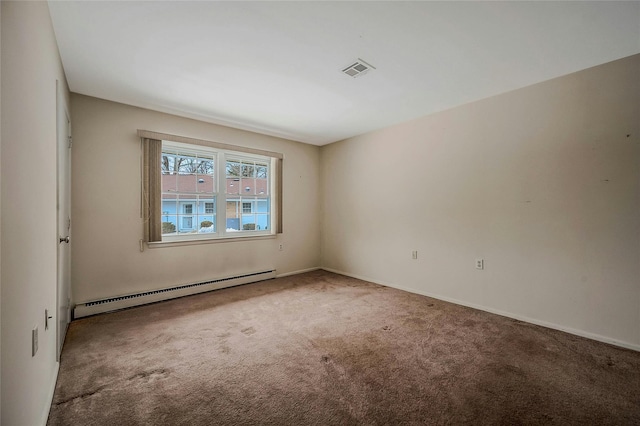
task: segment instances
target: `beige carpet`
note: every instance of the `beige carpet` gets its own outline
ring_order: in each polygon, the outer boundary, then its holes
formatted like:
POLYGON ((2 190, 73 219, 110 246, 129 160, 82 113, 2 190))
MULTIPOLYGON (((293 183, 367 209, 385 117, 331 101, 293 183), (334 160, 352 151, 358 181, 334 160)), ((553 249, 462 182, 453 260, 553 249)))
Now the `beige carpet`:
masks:
POLYGON ((48 425, 354 425, 451 424, 640 424, 640 354, 579 337, 323 271, 317 271, 82 319, 71 324, 62 355, 60 371, 48 425))

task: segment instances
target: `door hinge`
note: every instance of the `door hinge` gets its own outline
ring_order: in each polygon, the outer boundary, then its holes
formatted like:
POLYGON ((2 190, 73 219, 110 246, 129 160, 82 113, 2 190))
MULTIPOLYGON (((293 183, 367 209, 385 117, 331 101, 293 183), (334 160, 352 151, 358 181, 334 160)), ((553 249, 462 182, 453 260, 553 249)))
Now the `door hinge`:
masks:
POLYGON ((73 143, 72 138, 72 136, 68 136, 68 141, 69 143, 68 148, 72 148, 73 143))
POLYGON ((68 222, 67 229, 70 230, 71 226, 71 219, 72 218, 68 217, 68 222))

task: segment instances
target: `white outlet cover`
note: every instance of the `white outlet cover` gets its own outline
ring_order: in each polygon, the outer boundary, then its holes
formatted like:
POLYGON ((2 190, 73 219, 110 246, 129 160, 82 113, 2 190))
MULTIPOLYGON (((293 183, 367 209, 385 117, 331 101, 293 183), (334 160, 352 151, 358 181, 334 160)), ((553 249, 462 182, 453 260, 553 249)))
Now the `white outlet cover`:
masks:
POLYGON ((482 259, 476 259, 475 263, 476 267, 476 269, 481 270, 485 269, 484 268, 484 260, 482 259))

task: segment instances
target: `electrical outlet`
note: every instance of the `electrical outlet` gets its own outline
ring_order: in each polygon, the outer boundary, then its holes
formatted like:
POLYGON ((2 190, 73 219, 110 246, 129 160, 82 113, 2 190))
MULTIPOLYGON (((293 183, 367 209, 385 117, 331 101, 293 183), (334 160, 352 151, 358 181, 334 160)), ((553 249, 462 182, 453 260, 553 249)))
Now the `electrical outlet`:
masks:
POLYGON ((414 259, 414 260, 418 258, 418 252, 416 251, 412 251, 412 259, 414 259))
POLYGON ((485 269, 484 268, 484 260, 480 258, 475 260, 475 265, 476 269, 481 270, 485 269))
POLYGON ((32 357, 35 356, 38 350, 38 328, 36 325, 32 330, 32 357))
POLYGON ((283 245, 281 242, 279 245, 279 251, 282 251, 283 249, 283 245))

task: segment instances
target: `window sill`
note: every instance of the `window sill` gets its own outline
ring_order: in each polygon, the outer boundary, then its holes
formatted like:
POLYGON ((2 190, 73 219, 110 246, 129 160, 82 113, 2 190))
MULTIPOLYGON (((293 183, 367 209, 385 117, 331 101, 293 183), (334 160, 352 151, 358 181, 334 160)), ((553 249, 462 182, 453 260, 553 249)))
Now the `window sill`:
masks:
POLYGON ((146 242, 147 247, 151 249, 183 246, 194 245, 223 243, 245 241, 250 241, 272 239, 274 239, 278 236, 275 234, 268 234, 264 235, 253 235, 234 237, 215 238, 197 239, 190 239, 169 241, 153 242, 146 242))

